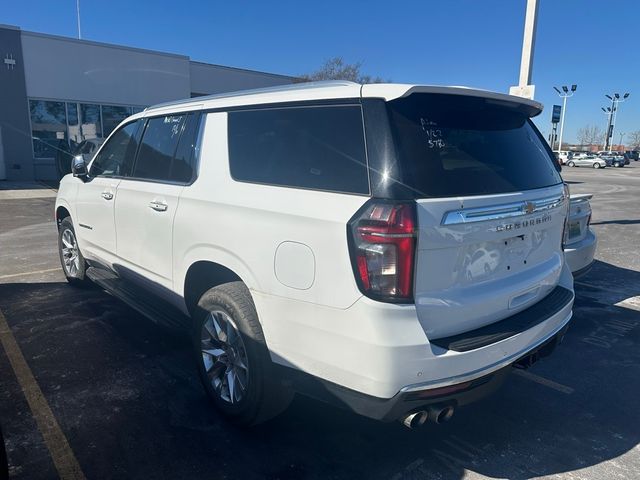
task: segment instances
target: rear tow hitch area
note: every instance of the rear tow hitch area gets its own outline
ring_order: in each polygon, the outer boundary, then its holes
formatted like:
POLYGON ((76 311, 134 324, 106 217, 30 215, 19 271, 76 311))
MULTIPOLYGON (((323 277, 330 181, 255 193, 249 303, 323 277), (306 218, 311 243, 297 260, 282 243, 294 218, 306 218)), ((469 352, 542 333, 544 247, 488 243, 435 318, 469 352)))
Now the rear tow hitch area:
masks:
POLYGON ((556 346, 562 343, 565 334, 568 328, 568 325, 557 334, 538 348, 517 360, 513 365, 514 368, 523 369, 527 369, 537 362, 540 359, 550 355, 555 350, 556 346))

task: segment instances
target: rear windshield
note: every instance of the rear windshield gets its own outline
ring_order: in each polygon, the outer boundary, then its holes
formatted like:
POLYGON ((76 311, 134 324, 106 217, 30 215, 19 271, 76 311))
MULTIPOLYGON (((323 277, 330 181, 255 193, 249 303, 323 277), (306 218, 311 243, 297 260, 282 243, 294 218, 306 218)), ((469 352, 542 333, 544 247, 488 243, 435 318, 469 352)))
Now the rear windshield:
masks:
POLYGON ((557 184, 562 181, 550 153, 543 140, 525 113, 494 101, 475 97, 435 94, 413 94, 407 97, 389 102, 390 119, 398 155, 400 181, 419 197, 461 196, 504 193, 541 188, 557 184))

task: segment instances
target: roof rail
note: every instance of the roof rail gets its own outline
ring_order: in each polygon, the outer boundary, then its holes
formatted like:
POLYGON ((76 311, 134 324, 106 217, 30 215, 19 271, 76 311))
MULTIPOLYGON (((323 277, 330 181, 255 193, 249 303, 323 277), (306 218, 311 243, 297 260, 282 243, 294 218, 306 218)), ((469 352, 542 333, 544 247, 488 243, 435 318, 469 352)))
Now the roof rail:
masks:
POLYGON ((186 99, 166 102, 150 106, 144 110, 147 111, 167 107, 181 105, 188 103, 197 103, 202 101, 259 94, 268 93, 282 92, 320 88, 324 88, 357 85, 359 84, 349 81, 329 80, 327 81, 305 82, 299 83, 245 90, 234 91, 216 94, 202 96, 186 99))

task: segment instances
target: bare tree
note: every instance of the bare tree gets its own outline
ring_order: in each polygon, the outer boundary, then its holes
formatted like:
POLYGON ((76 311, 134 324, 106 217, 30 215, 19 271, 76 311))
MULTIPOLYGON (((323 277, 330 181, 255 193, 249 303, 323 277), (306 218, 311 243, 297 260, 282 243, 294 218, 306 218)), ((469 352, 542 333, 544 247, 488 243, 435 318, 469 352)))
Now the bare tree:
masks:
POLYGON ((328 80, 346 80, 358 83, 381 83, 390 81, 377 76, 372 76, 361 73, 362 62, 358 62, 350 64, 345 62, 342 57, 335 57, 326 61, 318 70, 308 74, 301 75, 297 81, 302 82, 328 80))
POLYGON ((638 130, 628 133, 629 137, 628 144, 631 149, 636 150, 640 150, 640 130, 638 130))
POLYGON ((585 145, 597 145, 601 143, 603 139, 604 135, 603 130, 599 126, 595 125, 587 125, 579 129, 577 133, 577 137, 580 144, 585 145))

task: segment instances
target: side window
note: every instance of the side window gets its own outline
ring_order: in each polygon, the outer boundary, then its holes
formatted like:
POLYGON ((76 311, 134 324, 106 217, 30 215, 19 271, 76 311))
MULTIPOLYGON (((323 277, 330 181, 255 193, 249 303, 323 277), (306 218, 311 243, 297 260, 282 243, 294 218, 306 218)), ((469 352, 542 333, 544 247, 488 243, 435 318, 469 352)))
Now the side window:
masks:
POLYGON ((250 182, 361 194, 369 194, 369 186, 361 109, 360 105, 344 105, 264 109, 228 112, 228 134, 230 170, 234 180, 250 182))
POLYGON ((162 181, 170 179, 171 166, 183 128, 186 114, 180 114, 149 118, 144 133, 132 176, 136 178, 162 181))
POLYGON ((131 162, 135 154, 138 143, 139 131, 143 121, 138 120, 122 127, 113 134, 96 156, 91 166, 90 176, 121 176, 126 175, 131 162))

